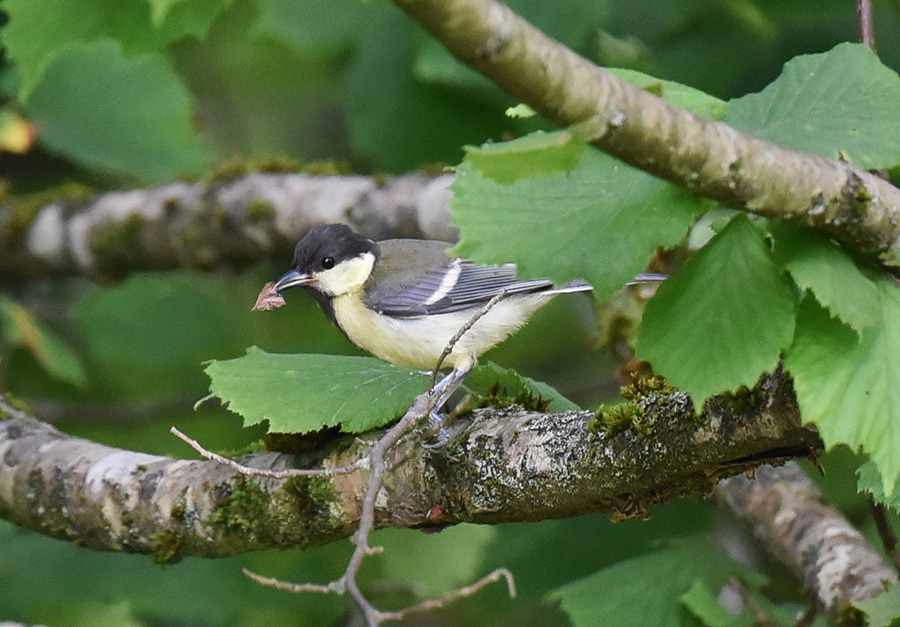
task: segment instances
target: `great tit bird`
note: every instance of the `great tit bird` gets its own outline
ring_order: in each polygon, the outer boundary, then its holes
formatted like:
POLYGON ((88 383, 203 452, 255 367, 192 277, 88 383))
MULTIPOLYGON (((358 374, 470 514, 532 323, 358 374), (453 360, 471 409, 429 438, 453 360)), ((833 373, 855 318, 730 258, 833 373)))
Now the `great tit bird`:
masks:
POLYGON ((345 225, 333 224, 312 228, 296 245, 291 269, 273 284, 276 292, 300 285, 312 294, 331 321, 356 345, 383 360, 400 366, 421 369, 433 369, 445 348, 457 332, 499 294, 505 295, 462 335, 443 363, 454 370, 435 387, 440 394, 436 407, 444 403, 476 364, 478 357, 521 327, 534 312, 558 294, 588 291, 593 287, 581 280, 558 287, 546 279, 526 280, 517 278, 514 264, 499 266, 481 265, 447 254, 448 242, 396 239, 377 242, 358 235, 345 225))

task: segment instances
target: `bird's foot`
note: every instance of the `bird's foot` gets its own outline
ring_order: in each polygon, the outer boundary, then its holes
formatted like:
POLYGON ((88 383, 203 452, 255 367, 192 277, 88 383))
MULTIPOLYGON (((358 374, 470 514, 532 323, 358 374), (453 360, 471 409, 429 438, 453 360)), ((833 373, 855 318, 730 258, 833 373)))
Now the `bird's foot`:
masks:
POLYGON ((433 408, 429 414, 429 433, 437 433, 437 438, 435 442, 422 445, 431 450, 445 446, 450 439, 450 435, 445 419, 440 416, 439 412, 465 380, 476 364, 474 357, 460 363, 448 374, 434 385, 432 392, 436 396, 433 408))
POLYGON ((422 446, 429 450, 434 450, 444 447, 450 440, 450 435, 449 431, 444 425, 444 419, 433 409, 428 416, 428 432, 436 432, 436 439, 431 442, 423 442, 422 446))

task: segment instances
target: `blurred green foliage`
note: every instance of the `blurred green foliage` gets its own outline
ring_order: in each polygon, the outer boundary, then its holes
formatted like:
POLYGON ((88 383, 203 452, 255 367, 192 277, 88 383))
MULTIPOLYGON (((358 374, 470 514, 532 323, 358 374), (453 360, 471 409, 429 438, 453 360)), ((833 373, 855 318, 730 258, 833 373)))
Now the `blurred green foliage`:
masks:
MULTIPOLYGON (((358 171, 403 172, 426 164, 459 162, 463 145, 516 136, 542 123, 538 120, 511 120, 502 113, 512 101, 475 72, 463 66, 385 0, 249 0, 135 1, 125 5, 107 0, 3 0, 8 22, 0 31, 5 60, 0 69, 0 90, 41 128, 40 148, 77 164, 88 178, 98 172, 121 182, 164 180, 179 175, 199 175, 209 164, 236 156, 249 159, 282 154, 299 160, 350 160, 358 171)), ((802 0, 667 0, 646 4, 633 0, 579 1, 518 0, 509 4, 551 35, 599 63, 646 71, 656 77, 681 82, 724 99, 761 89, 780 73, 782 64, 798 53, 820 52, 857 37, 853 3, 835 0, 811 4, 802 0)), ((900 44, 893 32, 897 13, 884 2, 876 13, 881 59, 895 68, 900 60, 900 44)))
MULTIPOLYGON (((540 119, 510 119, 503 111, 515 102, 459 63, 393 6, 381 0, 135 0, 0 0, 0 104, 39 126, 36 148, 24 155, 0 154, 0 179, 12 192, 49 187, 69 179, 114 187, 203 175, 216 162, 284 155, 300 161, 347 162, 358 172, 403 172, 423 166, 457 164, 465 145, 512 138, 548 125, 540 119)), ((288 306, 262 315, 248 311, 262 283, 280 275, 289 259, 267 262, 239 276, 177 272, 135 275, 117 284, 98 285, 77 279, 0 286, 0 386, 70 432, 128 449, 182 456, 192 454, 167 432, 172 423, 216 450, 237 450, 261 438, 262 429, 240 429, 240 417, 215 407, 190 408, 208 390, 203 361, 238 357, 251 345, 270 351, 359 354, 302 295, 288 294, 288 306)), ((241 566, 284 579, 326 581, 341 573, 351 547, 346 541, 308 551, 266 552, 216 562, 189 558, 172 567, 154 566, 147 557, 95 553, 0 523, 0 619, 59 625, 224 625, 255 626, 349 624, 347 599, 292 595, 259 587, 240 575, 241 566)), ((589 58, 685 84, 724 100, 763 89, 796 54, 822 52, 856 37, 855 7, 847 0, 600 0, 521 0, 509 3, 527 18, 589 58)), ((387 608, 443 591, 504 565, 515 573, 521 596, 510 602, 498 585, 443 612, 448 625, 565 625, 568 619, 547 593, 658 550, 657 541, 710 531, 718 516, 706 502, 678 501, 652 509, 650 521, 613 524, 601 516, 490 528, 460 527, 434 536, 395 530, 373 539, 391 548, 363 568, 364 585, 387 608)), ((578 299, 558 299, 488 358, 550 383, 581 404, 597 403, 610 389, 611 355, 592 349, 592 315, 578 299)), ((858 458, 841 449, 822 458, 822 488, 874 539, 865 499, 855 491, 858 458)), ((876 12, 879 55, 887 67, 900 68, 897 3, 882 2, 876 12)), ((800 590, 772 571, 771 595, 780 602, 800 599, 800 590)), ((703 608, 703 590, 692 588, 686 607, 703 608)), ((713 541, 692 545, 697 554, 717 555, 713 541)), ((718 101, 698 98, 714 115, 725 115, 718 101)), ((629 590, 637 604, 654 590, 629 590)), ((408 624, 435 624, 424 617, 408 624)))

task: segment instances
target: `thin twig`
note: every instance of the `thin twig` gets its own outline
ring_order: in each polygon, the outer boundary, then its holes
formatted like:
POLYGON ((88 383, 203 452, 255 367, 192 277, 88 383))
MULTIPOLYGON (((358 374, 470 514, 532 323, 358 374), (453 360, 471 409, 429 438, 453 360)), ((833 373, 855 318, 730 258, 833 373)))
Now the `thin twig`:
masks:
POLYGON ((432 372, 430 387, 432 390, 436 384, 438 373, 442 366, 444 361, 450 354, 463 335, 471 329, 477 321, 485 315, 498 303, 507 297, 509 293, 506 289, 502 289, 465 323, 449 341, 440 355, 432 372))
POLYGON ((225 465, 241 474, 251 476, 261 476, 279 479, 285 479, 300 476, 330 476, 349 473, 366 466, 369 458, 363 457, 349 464, 333 468, 313 469, 288 469, 280 471, 256 468, 245 466, 231 459, 207 450, 195 440, 189 437, 173 426, 169 431, 174 435, 185 442, 206 459, 225 465))
POLYGON ((382 622, 391 621, 400 621, 410 614, 424 612, 442 608, 459 599, 468 597, 473 595, 488 585, 497 581, 502 578, 506 580, 508 591, 510 598, 515 598, 517 593, 514 579, 510 571, 505 568, 499 568, 476 582, 449 592, 439 598, 427 600, 395 612, 382 612, 380 617, 382 622))
POLYGON ((898 548, 898 538, 891 525, 888 516, 887 508, 883 505, 874 501, 870 495, 869 503, 873 519, 884 548, 885 552, 895 567, 900 571, 900 548, 898 548))
POLYGON ((371 627, 377 626, 380 622, 380 612, 371 604, 358 587, 356 577, 364 558, 372 552, 368 542, 374 527, 376 497, 383 483, 383 478, 386 471, 385 457, 387 452, 403 435, 409 431, 432 410, 436 399, 433 394, 427 393, 417 397, 410 408, 397 424, 395 425, 378 440, 369 453, 372 474, 370 476, 361 509, 359 525, 356 534, 356 545, 342 579, 348 591, 364 614, 367 624, 371 627))
MULTIPOLYGON (((267 577, 245 570, 245 574, 261 584, 292 592, 339 593, 348 592, 361 611, 368 627, 376 627, 383 622, 401 620, 406 614, 441 607, 457 599, 469 596, 503 576, 506 580, 511 597, 515 597, 515 588, 512 576, 506 569, 499 569, 473 584, 450 592, 438 599, 426 601, 395 612, 381 612, 369 601, 359 588, 357 576, 363 560, 368 556, 381 551, 381 547, 369 546, 370 535, 375 528, 375 509, 377 496, 383 484, 384 475, 389 469, 386 460, 387 453, 396 442, 433 411, 439 395, 434 390, 437 373, 442 363, 462 336, 495 305, 506 296, 507 292, 503 290, 495 296, 464 324, 448 343, 441 355, 433 372, 431 385, 426 392, 416 397, 403 417, 377 440, 365 458, 357 463, 367 462, 371 472, 361 506, 358 526, 354 539, 355 547, 344 572, 340 578, 328 584, 290 583, 267 577)), ((232 467, 241 466, 233 461, 211 453, 173 428, 173 432, 203 455, 232 467)))
POLYGON ((329 584, 291 583, 261 576, 245 569, 245 574, 261 584, 292 592, 339 593, 348 592, 364 615, 367 625, 374 627, 383 622, 382 614, 365 596, 359 588, 356 578, 363 560, 369 555, 380 552, 380 547, 369 546, 369 539, 375 527, 375 507, 377 495, 381 488, 387 467, 385 460, 386 454, 394 444, 432 410, 437 396, 430 391, 418 396, 404 416, 376 442, 365 459, 372 471, 367 483, 367 487, 361 507, 359 524, 355 537, 355 549, 342 576, 329 584))
POLYGON ((344 588, 339 585, 340 579, 325 585, 310 583, 295 583, 287 582, 273 578, 262 576, 244 567, 242 570, 243 574, 262 585, 275 588, 279 590, 295 593, 309 592, 327 594, 341 594, 345 592, 344 588))
POLYGON ((860 42, 877 54, 875 40, 873 7, 871 0, 857 0, 857 10, 860 42))
POLYGON ((438 361, 432 376, 432 383, 427 392, 418 396, 402 418, 378 440, 369 452, 371 472, 361 507, 359 524, 355 536, 355 548, 345 571, 337 585, 344 585, 362 612, 369 627, 375 627, 381 623, 389 613, 384 613, 375 608, 359 588, 356 578, 363 560, 374 551, 369 544, 369 539, 375 526, 375 507, 377 495, 381 488, 387 468, 385 457, 390 448, 404 435, 411 430, 434 409, 438 396, 434 391, 434 382, 438 371, 443 361, 463 335, 498 302, 508 294, 503 290, 494 297, 464 324, 448 343, 438 361))

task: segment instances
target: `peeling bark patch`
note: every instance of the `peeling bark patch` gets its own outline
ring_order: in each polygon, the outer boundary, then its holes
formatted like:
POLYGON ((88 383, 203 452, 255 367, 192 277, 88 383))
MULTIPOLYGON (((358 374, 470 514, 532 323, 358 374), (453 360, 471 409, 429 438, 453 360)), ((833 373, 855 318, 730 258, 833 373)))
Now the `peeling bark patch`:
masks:
POLYGON ((110 449, 110 453, 100 458, 89 467, 85 474, 85 489, 97 496, 103 493, 107 484, 123 484, 127 482, 136 466, 141 465, 147 466, 153 463, 168 461, 167 458, 135 452, 110 449))
POLYGON ((148 502, 152 500, 160 481, 164 476, 164 472, 160 470, 146 473, 142 476, 138 493, 139 499, 142 502, 148 502))
MULTIPOLYGON (((841 192, 841 196, 846 207, 854 214, 858 217, 864 214, 868 204, 873 199, 861 178, 857 173, 851 170, 848 174, 841 192)), ((834 222, 835 225, 849 221, 848 217, 839 213, 834 222)))

